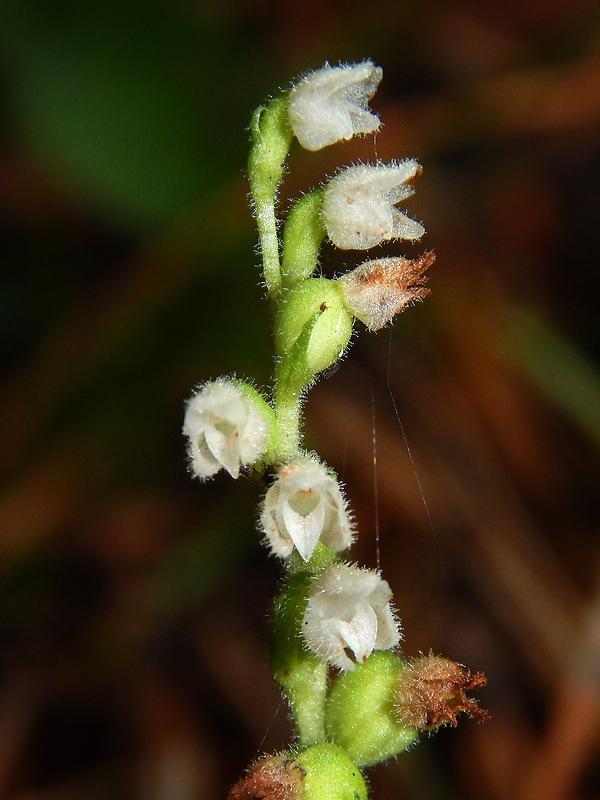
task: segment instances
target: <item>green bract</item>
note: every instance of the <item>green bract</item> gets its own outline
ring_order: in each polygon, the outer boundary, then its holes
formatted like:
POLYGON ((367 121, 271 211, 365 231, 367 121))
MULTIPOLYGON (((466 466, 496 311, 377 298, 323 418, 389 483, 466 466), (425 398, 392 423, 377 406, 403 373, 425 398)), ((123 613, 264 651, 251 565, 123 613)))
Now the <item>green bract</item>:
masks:
POLYGON ((334 363, 347 346, 352 333, 353 318, 344 305, 342 294, 337 282, 324 278, 310 278, 298 284, 287 292, 281 308, 276 318, 274 335, 276 352, 282 357, 289 356, 305 325, 317 314, 319 315, 309 339, 306 343, 309 369, 315 374, 334 363))
POLYGON ((391 652, 374 652, 363 665, 357 665, 353 671, 340 674, 331 688, 326 711, 326 727, 328 738, 344 748, 356 764, 362 768, 384 761, 407 749, 417 739, 417 731, 400 723, 393 707, 394 687, 401 668, 401 663, 397 655, 391 652))

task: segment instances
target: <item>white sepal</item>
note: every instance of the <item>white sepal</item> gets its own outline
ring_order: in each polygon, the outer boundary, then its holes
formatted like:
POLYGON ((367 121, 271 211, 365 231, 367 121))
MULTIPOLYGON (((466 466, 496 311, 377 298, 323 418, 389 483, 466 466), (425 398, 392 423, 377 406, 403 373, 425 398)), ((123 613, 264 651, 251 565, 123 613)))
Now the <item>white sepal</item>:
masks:
POLYGON ((234 478, 238 477, 241 465, 249 465, 257 461, 265 450, 269 432, 269 422, 266 416, 252 400, 249 393, 258 395, 252 387, 245 387, 248 391, 244 392, 239 382, 225 379, 218 379, 201 386, 195 395, 188 401, 184 419, 183 432, 188 438, 187 448, 191 471, 201 479, 210 478, 223 468, 234 478))
POLYGON ((315 580, 312 587, 302 625, 302 633, 309 648, 322 658, 343 670, 354 670, 354 663, 364 663, 374 649, 386 650, 397 645, 400 639, 399 626, 391 606, 392 593, 388 583, 382 579, 380 573, 346 564, 333 564, 325 569, 315 580))
POLYGON ((375 92, 382 76, 382 70, 368 60, 357 64, 334 67, 328 65, 307 75, 289 91, 288 114, 290 124, 301 145, 306 149, 315 151, 341 140, 347 140, 356 134, 366 134, 379 130, 380 122, 377 116, 368 110, 368 102, 375 92))
POLYGON ((295 546, 304 562, 310 559, 319 540, 326 546, 337 551, 343 550, 351 545, 354 537, 353 523, 339 484, 334 475, 314 456, 305 455, 298 457, 282 467, 266 494, 260 513, 260 526, 265 535, 267 543, 273 553, 281 557, 289 557, 295 546))
POLYGON ((419 239, 425 232, 425 228, 394 206, 414 193, 413 183, 423 170, 415 159, 408 159, 398 163, 369 165, 361 164, 345 168, 325 186, 322 216, 324 226, 331 241, 341 249, 369 249, 385 241, 397 238, 413 241, 419 239))

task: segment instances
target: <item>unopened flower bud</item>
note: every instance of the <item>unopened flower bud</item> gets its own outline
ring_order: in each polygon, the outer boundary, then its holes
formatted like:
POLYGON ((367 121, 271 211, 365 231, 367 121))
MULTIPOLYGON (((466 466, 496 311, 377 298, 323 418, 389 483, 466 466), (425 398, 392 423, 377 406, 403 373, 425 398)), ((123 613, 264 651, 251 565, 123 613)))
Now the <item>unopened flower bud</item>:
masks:
POLYGON ((389 585, 378 572, 344 564, 333 564, 325 569, 313 582, 302 624, 302 634, 310 649, 319 656, 343 670, 354 670, 355 663, 361 664, 365 662, 373 650, 386 650, 397 645, 400 639, 399 626, 391 606, 392 593, 389 585))
POLYGON ((368 110, 368 102, 375 92, 382 76, 382 70, 369 60, 357 64, 334 67, 328 65, 307 75, 290 90, 288 108, 289 122, 301 145, 308 150, 315 151, 341 140, 347 140, 356 134, 372 133, 381 126, 377 116, 368 110))
POLYGON ((316 457, 307 455, 298 457, 282 467, 266 494, 260 517, 260 525, 265 534, 267 543, 275 555, 287 558, 295 547, 305 562, 310 559, 319 540, 328 548, 338 551, 348 548, 352 543, 354 535, 354 526, 339 484, 334 476, 316 457))
POLYGON ((405 724, 424 730, 431 730, 446 724, 457 726, 456 715, 461 712, 480 720, 487 719, 487 712, 479 707, 476 700, 465 695, 465 691, 478 689, 486 685, 486 679, 483 673, 478 672, 472 675, 469 670, 447 658, 431 654, 413 660, 404 664, 396 683, 394 693, 394 706, 399 719, 405 724))
POLYGON ((203 385, 187 403, 182 432, 188 437, 188 453, 191 471, 201 479, 209 478, 223 468, 234 478, 238 477, 241 466, 253 464, 266 452, 270 428, 274 427, 274 416, 272 410, 253 387, 240 381, 220 379, 203 385))
POLYGON ((369 165, 361 164, 345 168, 325 186, 322 219, 330 240, 340 249, 369 249, 385 241, 397 238, 413 241, 419 239, 425 232, 424 227, 394 206, 414 193, 413 183, 423 170, 415 159, 409 159, 398 163, 369 165))
POLYGON ((431 291, 425 287, 426 277, 422 274, 435 260, 434 253, 426 253, 416 259, 411 260, 400 257, 385 258, 366 262, 350 272, 340 277, 338 281, 346 306, 351 313, 365 324, 370 331, 376 331, 385 326, 396 314, 400 313, 409 305, 425 297, 431 291))

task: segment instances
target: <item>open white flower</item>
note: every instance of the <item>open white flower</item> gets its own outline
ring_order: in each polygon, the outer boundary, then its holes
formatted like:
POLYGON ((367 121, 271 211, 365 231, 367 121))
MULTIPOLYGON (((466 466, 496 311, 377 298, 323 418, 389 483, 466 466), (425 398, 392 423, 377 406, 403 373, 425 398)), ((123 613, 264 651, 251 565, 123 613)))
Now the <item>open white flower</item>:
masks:
POLYGON ((425 232, 425 228, 394 206, 414 193, 413 183, 423 170, 416 160, 408 159, 399 163, 369 165, 361 164, 345 168, 326 185, 324 193, 322 220, 330 240, 341 249, 368 249, 388 240, 398 238, 413 241, 419 239, 425 232))
POLYGON ((288 103, 288 115, 290 124, 301 145, 308 150, 315 151, 341 140, 350 139, 353 135, 372 133, 381 126, 377 116, 368 110, 368 102, 375 92, 382 76, 382 70, 368 60, 352 65, 332 67, 328 65, 307 75, 290 91, 288 103))
POLYGON ((399 626, 391 606, 392 593, 388 583, 382 579, 380 573, 346 564, 335 564, 326 568, 313 583, 302 625, 302 634, 310 649, 322 658, 343 670, 353 670, 355 662, 364 663, 373 650, 386 650, 397 645, 400 639, 399 626))
POLYGON ((351 546, 354 537, 352 520, 347 508, 347 504, 336 478, 316 457, 307 455, 296 458, 282 468, 266 494, 260 514, 260 526, 265 534, 267 543, 274 554, 283 557, 289 556, 295 546, 304 562, 310 559, 319 540, 326 546, 339 552, 351 546))
POLYGON ((252 387, 244 385, 245 393, 238 382, 222 379, 204 384, 194 396, 188 401, 184 419, 183 432, 189 439, 187 448, 192 472, 201 479, 209 478, 223 468, 234 478, 238 478, 240 466, 253 464, 265 451, 269 430, 269 421, 266 414, 261 413, 260 404, 268 408, 265 402, 252 387), (256 403, 250 398, 256 394, 256 403))
POLYGON ((385 326, 396 314, 400 313, 409 305, 427 296, 430 291, 425 285, 427 279, 423 274, 435 259, 435 255, 430 252, 412 260, 401 257, 394 257, 368 261, 337 279, 346 306, 351 313, 365 324, 370 331, 376 331, 385 326))

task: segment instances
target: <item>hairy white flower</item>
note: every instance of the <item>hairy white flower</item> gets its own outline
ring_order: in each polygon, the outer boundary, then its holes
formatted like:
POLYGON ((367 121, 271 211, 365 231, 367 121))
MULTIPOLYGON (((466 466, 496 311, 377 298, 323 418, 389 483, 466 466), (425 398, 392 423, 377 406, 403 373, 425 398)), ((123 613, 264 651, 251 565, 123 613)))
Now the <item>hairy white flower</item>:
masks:
POLYGON ((382 70, 368 60, 352 65, 332 67, 328 65, 307 75, 290 91, 288 103, 289 122, 300 144, 308 150, 315 151, 341 140, 346 140, 357 134, 373 133, 381 126, 377 116, 368 110, 368 102, 375 92, 382 76, 382 70))
POLYGON ((326 546, 337 551, 347 549, 353 542, 353 523, 339 484, 331 472, 315 457, 307 455, 298 457, 281 468, 278 475, 266 494, 260 514, 260 526, 265 534, 267 543, 274 554, 283 557, 289 556, 295 546, 304 562, 310 559, 319 540, 326 546))
POLYGON ((392 593, 388 583, 382 579, 380 573, 346 564, 335 564, 326 568, 313 583, 302 625, 302 633, 310 649, 324 659, 343 670, 353 670, 355 662, 364 663, 373 650, 386 650, 397 645, 400 639, 399 625, 390 604, 392 593))
POLYGON ((352 314, 363 322, 370 331, 377 331, 391 321, 394 315, 400 313, 409 305, 425 297, 431 291, 425 286, 426 278, 423 274, 436 258, 430 251, 413 260, 397 257, 385 258, 366 262, 339 278, 337 282, 341 290, 345 305, 352 314))
POLYGON ((187 448, 192 472, 201 479, 209 478, 223 468, 234 478, 238 478, 240 466, 253 464, 264 453, 269 431, 269 422, 258 406, 259 402, 267 406, 252 387, 245 385, 246 393, 237 382, 223 379, 204 384, 194 396, 188 401, 184 419, 183 432, 189 439, 187 448), (250 397, 256 395, 256 404, 250 397))
POLYGON ((423 170, 416 160, 408 159, 399 163, 369 165, 361 164, 345 168, 326 185, 324 193, 322 220, 330 240, 341 249, 368 249, 388 240, 398 238, 413 241, 419 239, 425 232, 425 228, 394 206, 414 193, 413 183, 423 170))

